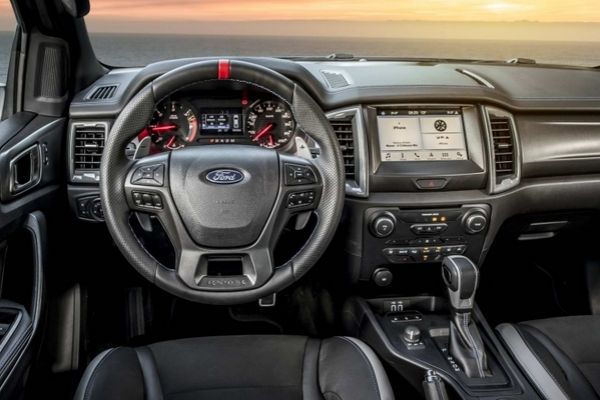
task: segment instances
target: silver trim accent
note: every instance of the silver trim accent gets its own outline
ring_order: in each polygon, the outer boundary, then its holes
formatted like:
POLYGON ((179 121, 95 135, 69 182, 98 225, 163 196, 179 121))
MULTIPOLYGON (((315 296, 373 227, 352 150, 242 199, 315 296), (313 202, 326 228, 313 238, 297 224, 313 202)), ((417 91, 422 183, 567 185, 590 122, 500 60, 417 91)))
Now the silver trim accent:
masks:
POLYGON ((39 143, 35 143, 19 153, 9 161, 9 191, 12 196, 20 195, 36 187, 41 182, 43 173, 43 159, 42 148, 39 143), (29 155, 30 159, 30 176, 28 182, 19 184, 16 180, 17 170, 17 164, 20 160, 29 155))
POLYGON ((355 180, 346 181, 346 194, 349 196, 365 198, 369 196, 369 179, 368 170, 369 160, 367 139, 364 119, 361 105, 337 110, 326 113, 326 117, 330 121, 352 117, 353 136, 354 140, 355 170, 355 180))
POLYGON ((566 126, 600 126, 600 122, 587 122, 583 121, 579 122, 573 121, 549 121, 547 122, 539 122, 539 124, 544 125, 566 126))
POLYGON ((511 354, 521 367, 522 371, 528 376, 530 380, 543 396, 546 400, 569 400, 569 396, 564 392, 557 382, 537 356, 530 348, 515 327, 509 324, 501 324, 496 328, 511 354))
POLYGON ((519 136, 516 124, 513 115, 507 111, 498 108, 485 106, 484 111, 485 128, 487 132, 487 136, 490 158, 489 162, 490 178, 489 190, 491 194, 495 194, 503 192, 513 188, 519 185, 521 180, 521 150, 519 136), (495 154, 493 138, 491 127, 490 113, 500 117, 504 117, 508 118, 512 129, 513 143, 513 152, 514 174, 512 177, 507 177, 497 184, 495 158, 495 154))
POLYGON ((447 265, 451 266, 455 269, 458 280, 457 291, 452 291, 448 286, 447 291, 451 306, 457 310, 472 309, 474 306, 474 301, 479 283, 479 270, 475 264, 467 257, 460 255, 452 255, 447 257, 443 260, 442 269, 447 265), (475 287, 471 296, 466 299, 461 299, 460 294, 463 284, 462 280, 463 276, 457 263, 456 260, 464 260, 475 272, 475 287), (450 264, 446 264, 447 260, 450 264))
POLYGON ((109 131, 109 123, 106 121, 70 121, 68 141, 69 145, 68 147, 69 177, 69 181, 72 183, 99 183, 99 170, 89 170, 87 174, 90 174, 89 179, 83 179, 83 177, 79 180, 75 180, 74 177, 75 172, 74 165, 74 148, 75 132, 75 128, 81 126, 92 126, 103 125, 105 130, 105 142, 108 137, 109 131), (90 177, 95 174, 98 178, 98 179, 90 177))
POLYGON ((392 400, 394 397, 390 382, 384 368, 379 359, 372 349, 365 343, 359 339, 347 336, 339 336, 335 337, 347 342, 360 352, 371 368, 380 396, 380 400, 392 400))
POLYGON ((465 75, 471 78, 476 81, 476 82, 485 86, 491 89, 495 89, 495 86, 490 82, 486 79, 475 73, 469 70, 458 68, 460 69, 456 69, 456 71, 465 75))

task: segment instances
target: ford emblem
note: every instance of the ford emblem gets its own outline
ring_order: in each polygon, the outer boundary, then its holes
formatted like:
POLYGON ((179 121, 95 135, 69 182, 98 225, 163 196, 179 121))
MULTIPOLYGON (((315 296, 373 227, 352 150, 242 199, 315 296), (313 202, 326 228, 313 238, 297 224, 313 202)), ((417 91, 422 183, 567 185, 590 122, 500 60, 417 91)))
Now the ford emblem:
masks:
POLYGON ((238 170, 232 169, 217 169, 211 171, 206 174, 206 179, 210 182, 216 184, 234 184, 239 182, 244 179, 244 174, 238 170))

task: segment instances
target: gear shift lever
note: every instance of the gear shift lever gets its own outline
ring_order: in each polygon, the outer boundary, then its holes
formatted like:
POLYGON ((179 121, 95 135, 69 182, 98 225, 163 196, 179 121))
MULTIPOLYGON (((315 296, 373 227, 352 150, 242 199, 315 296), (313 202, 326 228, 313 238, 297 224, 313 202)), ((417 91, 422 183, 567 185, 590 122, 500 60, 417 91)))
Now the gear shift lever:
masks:
POLYGON ((467 257, 457 255, 445 257, 442 263, 442 274, 444 282, 447 286, 451 309, 450 337, 449 352, 468 377, 473 378, 483 378, 491 376, 487 363, 487 359, 482 339, 476 325, 472 320, 472 311, 474 304, 474 299, 479 279, 479 271, 473 262, 467 257))

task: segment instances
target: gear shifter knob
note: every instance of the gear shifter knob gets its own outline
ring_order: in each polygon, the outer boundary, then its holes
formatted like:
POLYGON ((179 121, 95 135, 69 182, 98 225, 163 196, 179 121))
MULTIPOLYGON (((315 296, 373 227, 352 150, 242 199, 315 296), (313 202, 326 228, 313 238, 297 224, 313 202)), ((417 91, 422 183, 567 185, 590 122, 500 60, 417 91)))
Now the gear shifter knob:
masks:
POLYGON ((483 341, 476 324, 472 317, 475 295, 479 279, 479 271, 471 260, 464 256, 456 255, 444 258, 442 262, 442 277, 447 287, 451 309, 450 333, 449 342, 449 353, 468 377, 473 378, 485 378, 492 375, 488 367, 487 358, 483 341))
POLYGON ((442 276, 448 290, 449 298, 451 305, 454 311, 463 312, 468 312, 472 310, 474 303, 474 299, 479 279, 479 272, 476 266, 469 258, 459 255, 445 257, 442 262, 442 276))

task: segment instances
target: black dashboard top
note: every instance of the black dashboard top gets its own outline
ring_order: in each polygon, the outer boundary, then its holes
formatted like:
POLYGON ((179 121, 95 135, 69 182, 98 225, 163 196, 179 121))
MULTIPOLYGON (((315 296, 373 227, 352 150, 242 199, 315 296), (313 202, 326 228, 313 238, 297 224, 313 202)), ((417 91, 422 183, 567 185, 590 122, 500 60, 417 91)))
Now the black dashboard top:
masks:
MULTIPOLYGON (((298 61, 270 58, 239 58, 274 69, 299 83, 318 101, 326 111, 351 105, 389 102, 430 101, 458 102, 463 101, 491 103, 512 110, 542 111, 563 110, 585 111, 600 110, 600 98, 597 89, 600 85, 600 70, 554 66, 498 64, 410 62, 390 61, 298 61)), ((70 112, 72 117, 113 117, 117 115, 128 99, 147 83, 161 74, 183 65, 202 60, 202 58, 191 58, 154 63, 142 68, 114 69, 75 97, 71 105, 70 112), (88 100, 90 92, 102 85, 116 85, 115 97, 103 100, 88 100)))

